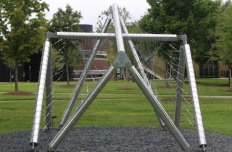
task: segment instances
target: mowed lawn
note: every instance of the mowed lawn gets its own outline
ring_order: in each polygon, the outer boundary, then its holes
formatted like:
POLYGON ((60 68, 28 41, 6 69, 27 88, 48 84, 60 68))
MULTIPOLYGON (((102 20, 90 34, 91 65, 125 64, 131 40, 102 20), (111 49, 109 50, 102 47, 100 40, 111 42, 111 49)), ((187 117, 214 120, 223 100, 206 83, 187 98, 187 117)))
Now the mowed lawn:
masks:
MULTIPOLYGON (((135 83, 131 82, 128 83, 128 89, 124 89, 124 81, 110 81, 105 87, 77 123, 76 126, 159 126, 155 113, 149 102, 148 102, 135 83)), ((197 85, 200 98, 200 103, 205 130, 230 135, 232 135, 232 93, 229 89, 228 83, 228 79, 210 79, 197 79, 197 85), (211 96, 222 96, 221 98, 214 98, 211 96), (227 97, 231 95, 231 99, 227 97), (204 96, 210 96, 209 98, 204 96)), ((24 96, 5 95, 4 92, 10 92, 14 90, 14 83, 0 83, 0 133, 13 132, 23 130, 30 130, 32 127, 36 95, 24 96)), ((66 100, 60 100, 54 101, 54 108, 53 116, 57 117, 53 119, 53 127, 58 127, 59 122, 71 94, 73 88, 65 90, 67 93, 66 100)), ((192 120, 193 126, 187 120, 194 118, 186 114, 185 108, 189 108, 191 113, 192 108, 190 102, 182 107, 183 111, 181 117, 181 127, 193 129, 194 123, 192 120)), ((36 93, 37 87, 37 83, 19 83, 19 90, 36 93)), ((80 99, 76 104, 80 104, 81 99, 85 97, 87 92, 91 90, 95 83, 89 81, 81 92, 80 99)), ((169 102, 163 102, 162 104, 172 119, 173 110, 167 107, 174 103, 169 102)), ((45 127, 45 103, 44 101, 43 116, 41 119, 41 128, 45 127)), ((59 93, 65 91, 63 90, 55 90, 59 93)), ((58 95, 54 94, 55 98, 58 98, 58 95)))

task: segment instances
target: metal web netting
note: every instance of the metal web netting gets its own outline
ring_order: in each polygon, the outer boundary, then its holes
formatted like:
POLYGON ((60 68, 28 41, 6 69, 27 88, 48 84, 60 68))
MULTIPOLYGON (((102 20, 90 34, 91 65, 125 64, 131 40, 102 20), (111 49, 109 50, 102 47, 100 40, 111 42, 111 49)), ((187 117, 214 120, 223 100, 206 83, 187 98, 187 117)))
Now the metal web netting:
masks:
MULTIPOLYGON (((89 62, 89 58, 93 52, 93 47, 95 46, 96 40, 87 38, 88 39, 76 40, 67 39, 65 40, 53 39, 52 56, 53 57, 52 62, 52 74, 53 72, 52 79, 53 81, 51 86, 52 90, 51 94, 44 94, 44 102, 43 115, 47 109, 45 108, 50 105, 46 105, 46 98, 51 95, 52 99, 52 110, 42 117, 44 121, 41 122, 44 129, 48 128, 48 124, 44 124, 49 114, 52 114, 52 125, 51 127, 55 128, 59 127, 59 123, 67 105, 74 96, 73 94, 76 86, 80 78, 83 77, 82 73, 84 68, 85 68, 87 63, 89 62), (66 63, 69 64, 67 68, 66 63), (68 63, 69 62, 73 62, 72 64, 68 63), (65 64, 65 60, 69 60, 66 62, 65 64)), ((108 42, 103 39, 101 44, 98 48, 98 50, 91 66, 86 76, 85 75, 85 80, 81 86, 79 92, 76 96, 71 111, 69 115, 71 115, 82 102, 94 86, 96 84, 106 71, 108 67, 107 52, 106 52, 109 46, 108 42)))
MULTIPOLYGON (((184 59, 179 59, 180 46, 180 42, 170 42, 163 40, 164 41, 138 40, 133 42, 147 78, 154 93, 172 120, 175 118, 177 89, 179 61, 184 59)), ((92 51, 96 41, 95 39, 86 38, 81 40, 73 39, 75 40, 67 39, 62 41, 57 39, 53 44, 53 67, 52 100, 52 105, 53 127, 58 127, 62 115, 68 103, 72 97, 77 83, 80 78, 85 65, 89 62, 89 58, 93 52, 92 51), (70 49, 73 57, 77 54, 76 59, 74 59, 75 64, 70 68, 66 69, 65 64, 62 63, 64 59, 61 51, 66 51, 69 49, 65 49, 71 43, 74 47, 70 49), (69 83, 67 80, 67 75, 69 78, 69 83), (54 50, 56 48, 61 48, 57 50, 54 50), (58 64, 60 62, 63 64, 58 64)), ((114 60, 117 54, 116 48, 114 40, 107 40, 103 40, 98 50, 84 82, 81 88, 81 90, 76 99, 71 113, 73 113, 79 105, 80 105, 91 90, 107 70, 114 60)), ((189 86, 186 72, 183 73, 184 77, 182 90, 181 97, 181 116, 180 127, 187 128, 195 128, 195 123, 189 86)), ((113 81, 118 80, 122 80, 128 85, 133 84, 133 79, 126 70, 122 70, 119 68, 111 80, 113 81)), ((137 68, 138 68, 137 64, 126 41, 125 42, 125 50, 132 63, 137 68)), ((44 116, 44 120, 46 120, 46 116, 44 116)))
MULTIPOLYGON (((192 101, 191 96, 190 88, 186 70, 184 73, 179 73, 178 69, 180 68, 179 65, 180 60, 185 60, 185 58, 179 58, 180 50, 180 42, 166 42, 168 41, 158 42, 147 41, 143 43, 146 45, 136 45, 137 50, 145 72, 148 79, 149 79, 150 85, 155 95, 158 99, 166 111, 170 118, 174 121, 175 117, 176 105, 177 95, 179 95, 181 99, 181 110, 180 127, 187 128, 195 128, 195 121, 192 101), (183 86, 177 86, 178 81, 183 82, 183 86), (178 75, 183 75, 184 79, 179 80, 178 75), (181 92, 177 91, 181 90, 181 92)), ((182 68, 185 69, 185 67, 182 68)))

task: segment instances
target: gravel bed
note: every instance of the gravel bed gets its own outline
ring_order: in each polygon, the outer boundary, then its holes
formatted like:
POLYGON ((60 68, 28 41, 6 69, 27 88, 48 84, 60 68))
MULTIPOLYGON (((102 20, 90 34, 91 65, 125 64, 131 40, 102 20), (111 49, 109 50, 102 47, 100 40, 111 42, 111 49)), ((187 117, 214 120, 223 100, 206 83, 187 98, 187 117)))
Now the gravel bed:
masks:
MULTIPOLYGON (((177 143, 173 137, 168 131, 164 131, 158 127, 74 127, 69 133, 57 149, 57 151, 62 152, 118 152, 177 152, 182 151, 180 147, 177 143)), ((0 134, 0 152, 23 152, 30 151, 31 147, 29 144, 30 140, 31 131, 21 131, 4 134, 0 134)), ((214 152, 227 152, 232 151, 232 137, 215 133, 206 132, 207 146, 205 151, 214 152)), ((58 129, 53 129, 41 132, 39 139, 39 143, 36 147, 35 151, 43 152, 48 150, 48 145, 52 139, 58 131, 58 129)), ((180 129, 181 132, 191 147, 191 151, 202 151, 198 148, 198 144, 195 130, 180 129)))

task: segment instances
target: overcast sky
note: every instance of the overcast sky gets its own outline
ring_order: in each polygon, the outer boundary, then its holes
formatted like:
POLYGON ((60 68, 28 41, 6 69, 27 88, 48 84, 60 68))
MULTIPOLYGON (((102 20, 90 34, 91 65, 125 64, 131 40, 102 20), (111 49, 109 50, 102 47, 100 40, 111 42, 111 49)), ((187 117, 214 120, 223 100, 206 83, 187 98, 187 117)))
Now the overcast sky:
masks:
POLYGON ((97 18, 101 13, 103 11, 108 9, 111 5, 115 3, 120 7, 124 7, 130 12, 131 16, 133 19, 131 20, 139 20, 141 16, 143 16, 149 7, 150 7, 146 1, 147 0, 43 0, 48 4, 49 4, 50 11, 46 13, 46 18, 50 20, 52 18, 53 14, 57 12, 58 8, 62 8, 64 10, 66 5, 69 4, 75 10, 81 13, 83 17, 81 20, 81 24, 95 24, 98 18, 97 18))

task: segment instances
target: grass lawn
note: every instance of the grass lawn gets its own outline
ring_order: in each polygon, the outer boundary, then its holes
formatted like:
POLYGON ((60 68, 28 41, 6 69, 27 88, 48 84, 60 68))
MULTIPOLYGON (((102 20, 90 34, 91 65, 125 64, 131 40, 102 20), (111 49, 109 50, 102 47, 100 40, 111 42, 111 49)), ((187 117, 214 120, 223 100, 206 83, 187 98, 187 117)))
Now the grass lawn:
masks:
POLYGON ((225 134, 232 136, 232 113, 232 99, 210 99, 202 98, 200 99, 201 103, 201 108, 204 126, 205 130, 209 131, 214 132, 225 134))
MULTIPOLYGON (((128 86, 132 90, 123 90, 124 85, 122 81, 115 81, 107 84, 106 86, 77 123, 78 126, 158 126, 157 119, 153 109, 150 105, 135 83, 129 83, 128 86)), ((19 96, 3 95, 3 92, 9 92, 14 90, 14 83, 0 83, 0 133, 11 132, 21 130, 30 130, 32 127, 33 117, 35 102, 35 95, 29 96, 19 96)), ((218 98, 200 98, 200 102, 205 130, 230 135, 232 136, 232 108, 231 99, 218 98)), ((231 96, 232 92, 228 91, 230 87, 226 86, 228 79, 197 79, 197 83, 199 95, 220 96, 231 96)), ((56 101, 53 106, 60 107, 52 114, 58 116, 54 120, 53 127, 57 127, 66 105, 66 101, 62 102, 56 101)), ((35 93, 37 89, 37 83, 19 83, 19 90, 28 91, 35 93)), ((184 112, 186 106, 190 106, 192 104, 183 105, 183 114, 181 118, 181 126, 185 128, 192 128, 186 120, 185 111, 184 112)), ((162 103, 165 108, 171 105, 170 101, 162 103)), ((90 81, 87 85, 89 90, 95 85, 90 81)), ((41 128, 45 126, 44 115, 41 122, 41 128)), ((67 95, 67 99, 69 99, 71 95, 67 95)), ((169 114, 170 111, 166 112, 169 114)), ((85 89, 82 93, 86 91, 85 89)))

